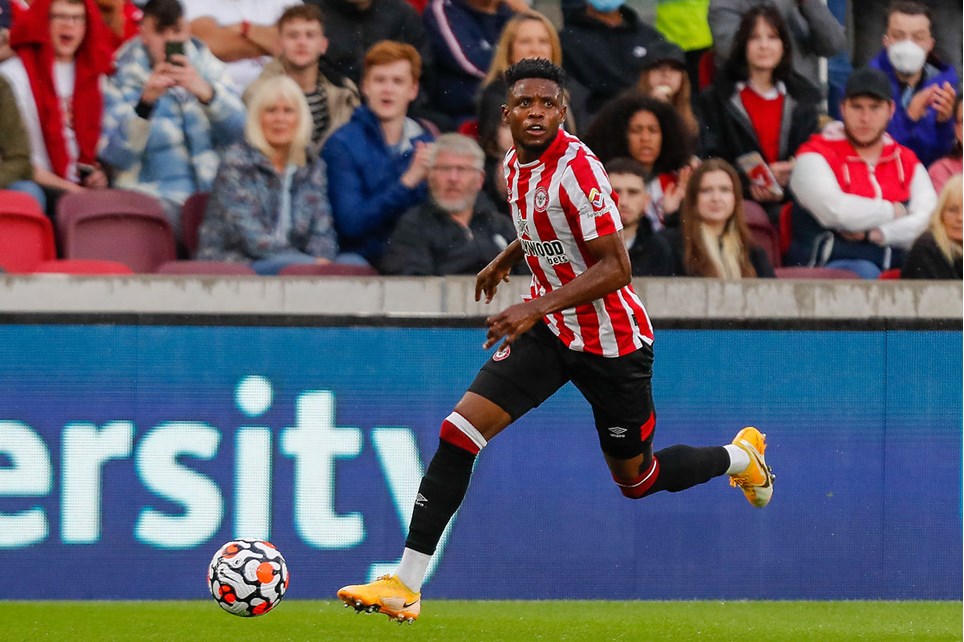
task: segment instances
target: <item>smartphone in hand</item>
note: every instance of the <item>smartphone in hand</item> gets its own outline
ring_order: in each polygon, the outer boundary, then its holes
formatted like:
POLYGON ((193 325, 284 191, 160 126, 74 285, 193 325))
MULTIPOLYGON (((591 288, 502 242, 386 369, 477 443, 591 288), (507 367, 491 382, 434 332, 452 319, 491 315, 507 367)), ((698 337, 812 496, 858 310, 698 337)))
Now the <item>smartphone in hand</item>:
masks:
POLYGON ((184 43, 181 41, 165 41, 165 61, 171 64, 180 64, 172 60, 173 55, 184 55, 185 52, 184 47, 184 43))

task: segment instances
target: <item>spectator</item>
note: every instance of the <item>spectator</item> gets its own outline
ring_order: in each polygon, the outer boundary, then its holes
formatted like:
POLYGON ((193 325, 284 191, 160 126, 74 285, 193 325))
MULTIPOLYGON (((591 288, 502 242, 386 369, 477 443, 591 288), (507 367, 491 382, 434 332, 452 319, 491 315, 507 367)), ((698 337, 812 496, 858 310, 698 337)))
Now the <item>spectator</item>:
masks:
POLYGON ((926 166, 948 153, 953 145, 955 90, 960 81, 954 68, 940 61, 934 54, 935 41, 931 34, 931 13, 927 7, 917 2, 897 0, 888 7, 883 43, 884 49, 870 62, 870 66, 882 70, 890 81, 896 110, 887 130, 897 142, 911 149, 926 166))
POLYGON ((955 102, 955 123, 954 127, 955 143, 948 155, 936 161, 929 167, 928 171, 936 192, 940 193, 944 184, 951 176, 962 174, 964 170, 962 143, 962 96, 958 95, 955 102))
POLYGON ((687 186, 681 214, 681 225, 677 228, 668 228, 660 232, 673 252, 673 275, 732 279, 776 276, 765 251, 754 244, 743 214, 743 203, 740 179, 735 169, 723 159, 708 159, 696 169, 687 186))
POLYGON ((774 226, 778 227, 781 204, 790 199, 787 190, 795 152, 817 129, 820 91, 791 69, 791 37, 787 25, 773 6, 764 4, 750 9, 745 13, 733 42, 733 50, 723 70, 701 96, 699 107, 703 118, 701 152, 707 157, 720 157, 740 168, 744 197, 762 205, 774 226))
POLYGON ((708 20, 709 0, 657 0, 655 12, 655 26, 664 38, 680 47, 685 53, 685 62, 687 73, 691 86, 698 86, 700 61, 702 57, 710 48, 713 42, 708 20))
POLYGON ((105 105, 100 155, 115 171, 114 186, 149 193, 159 200, 175 231, 176 238, 181 239, 180 212, 184 201, 195 192, 209 191, 218 169, 219 152, 242 137, 245 117, 243 104, 234 92, 224 65, 198 40, 189 38, 189 29, 179 0, 148 0, 138 35, 118 51, 117 70, 105 83, 105 105))
POLYGON ((493 53, 503 28, 512 15, 512 10, 501 0, 430 0, 423 15, 426 33, 432 48, 434 59, 434 73, 431 97, 435 106, 448 115, 456 125, 475 116, 476 110, 475 98, 492 60, 493 53))
POLYGON ((355 110, 350 121, 331 135, 321 153, 328 165, 328 184, 338 187, 330 192, 333 215, 343 249, 348 252, 356 252, 377 268, 386 242, 400 216, 407 210, 425 200, 427 192, 425 184, 433 135, 406 114, 409 106, 418 94, 421 60, 415 48, 408 44, 386 41, 374 45, 365 58, 365 69, 361 87, 366 103, 355 110))
MULTIPOLYGON (((330 133, 348 122, 354 109, 360 104, 360 95, 354 83, 331 66, 323 56, 329 45, 325 35, 320 9, 311 5, 295 5, 287 8, 278 21, 280 56, 266 65, 258 81, 285 74, 294 79, 301 88, 309 105, 313 122, 310 154, 317 155, 330 133)), ((245 101, 249 101, 254 89, 254 84, 245 91, 245 101)))
MULTIPOLYGON (((558 34, 550 21, 542 14, 532 11, 526 11, 515 15, 506 23, 495 49, 492 60, 482 84, 482 90, 479 102, 478 121, 490 118, 493 114, 482 114, 483 109, 493 110, 501 122, 501 107, 505 102, 508 88, 504 78, 504 70, 524 58, 544 58, 557 65, 562 65, 562 50, 558 34)), ((567 111, 566 129, 571 132, 575 132, 575 121, 571 111, 567 111)))
POLYGON ((623 226, 622 235, 631 263, 633 276, 672 276, 671 252, 662 237, 654 234, 652 223, 646 214, 650 199, 646 187, 646 174, 642 165, 636 160, 629 158, 617 158, 610 161, 605 165, 613 190, 617 194, 619 215, 623 226))
POLYGON ((432 49, 424 29, 422 17, 406 0, 306 0, 321 9, 329 43, 326 59, 334 68, 360 86, 366 52, 377 43, 387 40, 410 44, 419 52, 422 63, 422 73, 419 85, 419 96, 409 107, 409 115, 413 118, 426 120, 444 130, 452 129, 452 122, 431 104, 429 87, 432 83, 433 56, 432 49))
POLYGON ((449 133, 439 137, 433 146, 428 177, 429 199, 401 217, 386 247, 382 268, 386 274, 414 275, 476 274, 492 261, 517 235, 510 218, 497 212, 482 192, 485 155, 477 143, 463 134, 449 133))
POLYGON ((109 181, 96 160, 96 148, 100 134, 103 102, 100 86, 103 75, 111 70, 111 56, 108 31, 100 17, 94 0, 35 0, 28 10, 16 16, 9 41, 18 55, 0 64, 0 74, 5 77, 14 93, 29 139, 34 180, 46 190, 48 214, 52 214, 57 199, 62 192, 106 187, 109 181))
POLYGON ((229 73, 238 91, 242 91, 259 76, 265 64, 279 54, 278 33, 275 24, 285 9, 291 5, 302 4, 301 0, 185 0, 184 7, 192 35, 204 42, 219 59, 227 63, 229 73))
POLYGON ((655 231, 678 222, 678 211, 685 192, 686 183, 692 171, 690 145, 679 117, 669 104, 644 95, 637 90, 629 90, 605 105, 590 124, 583 139, 603 163, 619 157, 633 158, 642 164, 647 178, 647 188, 650 198, 647 214, 655 231))
POLYGON ((961 280, 964 275, 962 268, 962 238, 964 222, 962 215, 962 175, 956 175, 948 180, 941 191, 937 204, 931 216, 928 228, 914 243, 908 253, 901 272, 901 279, 954 279, 961 280))
POLYGON ((639 73, 639 62, 653 45, 663 39, 657 30, 642 21, 636 11, 620 0, 587 0, 584 5, 564 12, 564 27, 561 33, 565 70, 581 88, 570 88, 574 96, 586 95, 585 101, 574 101, 577 122, 588 122, 605 103, 626 89, 637 85, 639 73))
POLYGON ((733 41, 744 14, 754 7, 765 4, 773 4, 782 16, 793 38, 792 69, 816 86, 822 86, 819 57, 830 57, 847 50, 848 43, 843 25, 837 20, 822 0, 750 0, 710 0, 709 23, 713 37, 716 67, 721 68, 733 50, 733 41))
POLYGON ((425 33, 421 18, 414 8, 404 0, 308 0, 307 4, 318 6, 322 13, 329 43, 326 58, 336 69, 359 86, 363 73, 365 55, 376 43, 387 40, 406 43, 416 48, 427 72, 431 57, 431 48, 425 33))
POLYGON ((12 22, 12 10, 10 0, 0 0, 0 63, 12 57, 15 54, 9 44, 9 32, 12 22))
POLYGON ((671 42, 665 41, 657 43, 649 49, 640 62, 640 72, 637 86, 642 93, 670 104, 677 112, 687 133, 691 136, 694 145, 698 138, 699 126, 693 111, 691 85, 686 69, 686 60, 683 50, 671 42))
POLYGON ((507 183, 503 168, 503 161, 507 153, 513 146, 512 136, 508 126, 502 117, 502 106, 505 102, 506 91, 500 95, 497 91, 491 90, 493 83, 484 90, 480 99, 478 129, 479 142, 486 156, 484 169, 485 177, 483 187, 484 192, 502 214, 510 216, 510 208, 507 198, 507 183))
POLYGON ((34 197, 43 210, 46 205, 46 198, 41 187, 31 180, 33 175, 28 137, 21 118, 13 92, 4 77, 0 75, 0 131, 5 132, 0 139, 0 189, 24 192, 34 197))
POLYGON ((832 126, 813 136, 799 150, 789 183, 800 207, 795 208, 792 217, 793 238, 786 260, 787 265, 824 265, 852 270, 864 278, 876 278, 882 270, 901 266, 903 253, 923 230, 937 199, 928 174, 912 151, 893 140, 885 131, 895 109, 889 79, 878 69, 862 68, 854 71, 848 80, 841 108, 843 126, 832 126))
POLYGON ((111 36, 111 47, 115 52, 123 44, 137 35, 139 24, 142 18, 142 11, 130 0, 95 0, 105 23, 109 28, 111 36))
POLYGON ((275 274, 289 264, 326 264, 337 258, 338 246, 328 203, 324 162, 316 156, 307 156, 312 126, 311 115, 303 93, 294 81, 284 75, 260 82, 251 99, 246 121, 244 140, 226 150, 213 187, 201 229, 198 259, 249 262, 255 271, 264 275, 275 274))

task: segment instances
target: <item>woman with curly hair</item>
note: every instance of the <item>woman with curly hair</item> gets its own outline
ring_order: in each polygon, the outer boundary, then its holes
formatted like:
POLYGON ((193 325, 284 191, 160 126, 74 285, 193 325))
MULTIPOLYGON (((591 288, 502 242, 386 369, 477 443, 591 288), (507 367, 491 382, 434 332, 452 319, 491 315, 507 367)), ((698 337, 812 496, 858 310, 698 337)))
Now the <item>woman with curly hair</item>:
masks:
POLYGON ((623 93, 604 105, 593 120, 582 139, 604 164, 616 158, 624 157, 633 158, 642 164, 647 176, 647 190, 650 195, 650 204, 647 213, 654 230, 673 225, 691 172, 691 146, 680 118, 671 105, 646 95, 635 89, 623 93))
POLYGON ((773 268, 764 250, 754 244, 743 213, 743 200, 739 176, 733 167, 723 159, 705 160, 694 172, 687 187, 682 207, 680 227, 667 229, 660 233, 672 251, 673 257, 672 273, 677 276, 686 276, 734 279, 775 276, 773 268))

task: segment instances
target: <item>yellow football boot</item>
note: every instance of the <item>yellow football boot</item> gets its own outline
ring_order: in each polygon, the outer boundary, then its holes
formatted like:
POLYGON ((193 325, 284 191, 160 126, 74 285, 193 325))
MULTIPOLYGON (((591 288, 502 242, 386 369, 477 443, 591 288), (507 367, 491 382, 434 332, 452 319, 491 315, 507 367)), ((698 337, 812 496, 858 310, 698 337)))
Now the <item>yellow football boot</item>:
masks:
POLYGON ((353 607, 357 612, 376 613, 381 613, 400 623, 405 622, 411 623, 418 618, 420 611, 420 593, 411 592, 395 575, 385 575, 370 583, 359 585, 351 585, 341 588, 338 592, 338 597, 344 602, 346 607, 353 607))
POLYGON ((740 487, 743 491, 748 501, 755 507, 764 507, 771 501, 775 476, 765 461, 764 454, 766 447, 766 436, 754 427, 744 427, 731 442, 746 452, 750 459, 750 464, 743 472, 729 476, 731 486, 740 487))

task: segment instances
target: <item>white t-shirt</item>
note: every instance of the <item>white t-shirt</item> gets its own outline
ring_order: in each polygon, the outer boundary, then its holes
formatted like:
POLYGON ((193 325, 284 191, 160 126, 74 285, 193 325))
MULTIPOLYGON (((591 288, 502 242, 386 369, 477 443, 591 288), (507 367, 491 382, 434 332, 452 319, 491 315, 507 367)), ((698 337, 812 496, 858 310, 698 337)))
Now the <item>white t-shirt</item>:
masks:
MULTIPOLYGON (((221 25, 237 24, 245 20, 255 25, 274 25, 283 12, 290 6, 302 4, 302 0, 207 0, 201 1, 193 0, 183 3, 186 21, 190 22, 197 18, 208 16, 212 17, 221 25)), ((268 55, 253 59, 247 59, 226 63, 228 71, 240 93, 259 76, 264 66, 271 59, 268 55)))
MULTIPOLYGON (((19 58, 13 57, 0 64, 0 72, 8 81, 14 93, 30 143, 32 164, 45 170, 52 171, 50 160, 45 145, 37 107, 25 68, 19 58)), ((76 164, 79 152, 72 120, 72 99, 75 82, 75 63, 56 62, 54 70, 55 86, 60 101, 64 127, 64 133, 69 160, 66 178, 74 183, 78 181, 76 164)))

